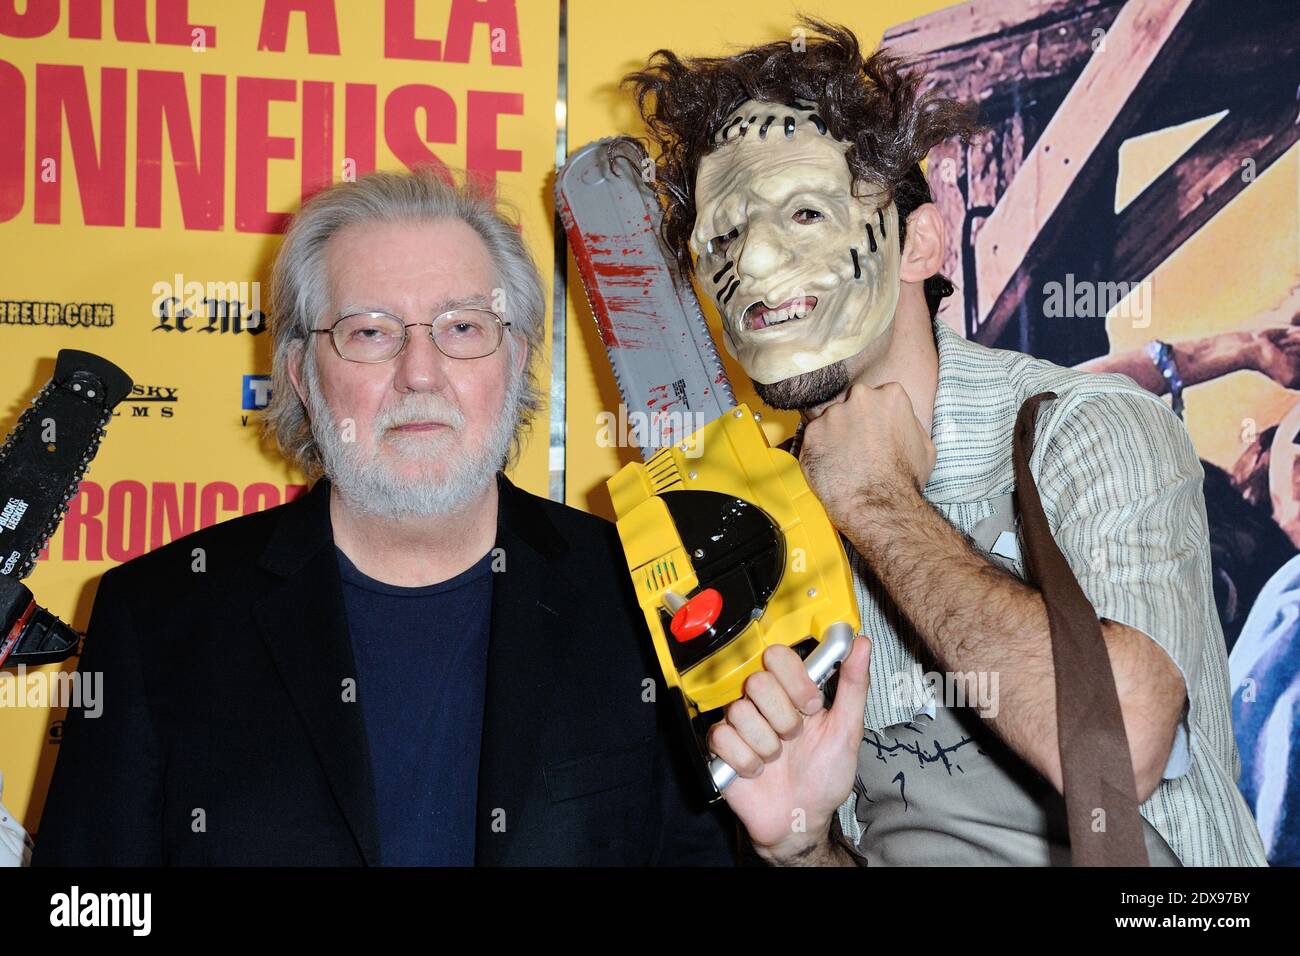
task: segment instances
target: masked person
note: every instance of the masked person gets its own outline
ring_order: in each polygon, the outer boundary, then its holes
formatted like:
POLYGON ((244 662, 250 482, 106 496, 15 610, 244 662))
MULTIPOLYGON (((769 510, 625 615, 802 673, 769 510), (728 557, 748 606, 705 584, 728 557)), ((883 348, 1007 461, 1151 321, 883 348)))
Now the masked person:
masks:
POLYGON ((1161 400, 1119 375, 1089 375, 967 341, 935 318, 949 284, 939 273, 948 237, 917 162, 940 140, 974 132, 968 109, 922 87, 923 78, 885 51, 865 58, 849 30, 805 18, 815 36, 804 44, 770 43, 728 57, 684 60, 663 49, 627 79, 660 153, 655 180, 667 200, 663 237, 720 312, 724 341, 767 404, 802 414, 792 450, 846 544, 865 632, 841 669, 834 705, 828 710, 791 649, 775 646, 709 736, 709 747, 740 773, 725 793, 760 857, 774 864, 1055 864, 1069 861, 1051 646, 1044 599, 1025 579, 1013 509, 1013 425, 1024 400, 1046 390, 1059 396, 1039 410, 1033 469, 1052 533, 1100 621, 1129 745, 1147 855, 1153 864, 1256 864, 1264 861, 1259 835, 1235 784, 1240 765, 1230 725, 1225 654, 1211 591, 1201 469, 1185 429, 1161 400))

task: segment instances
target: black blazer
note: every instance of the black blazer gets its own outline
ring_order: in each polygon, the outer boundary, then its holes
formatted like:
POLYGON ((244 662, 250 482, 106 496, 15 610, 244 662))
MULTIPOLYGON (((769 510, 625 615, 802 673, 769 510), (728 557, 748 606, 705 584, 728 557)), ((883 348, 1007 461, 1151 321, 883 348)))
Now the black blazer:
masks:
MULTIPOLYGON (((102 673, 102 715, 92 719, 70 708, 36 843, 34 865, 353 865, 382 863, 368 744, 359 705, 345 701, 344 681, 356 675, 329 518, 329 480, 292 502, 203 529, 107 572, 98 589, 79 670, 102 673)), ((708 809, 690 773, 630 584, 613 525, 597 517, 527 494, 501 476, 497 540, 505 562, 494 583, 478 794, 477 861, 480 865, 594 865, 729 864, 735 819, 720 807, 708 809), (647 702, 646 678, 653 679, 658 703, 647 702)))

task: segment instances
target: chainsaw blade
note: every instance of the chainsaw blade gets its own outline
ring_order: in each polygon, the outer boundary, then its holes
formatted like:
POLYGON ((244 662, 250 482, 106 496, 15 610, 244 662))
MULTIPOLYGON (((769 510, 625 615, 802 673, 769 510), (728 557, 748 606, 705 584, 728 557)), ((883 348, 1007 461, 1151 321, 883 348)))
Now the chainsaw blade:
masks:
POLYGON ((661 448, 692 434, 736 405, 735 399, 720 357, 690 283, 659 237, 663 212, 646 176, 654 168, 641 145, 630 137, 597 140, 574 153, 556 176, 556 198, 558 211, 627 412, 630 439, 648 460, 661 448))
POLYGON ((65 348, 58 353, 53 376, 23 412, 15 428, 0 448, 0 574, 20 579, 29 575, 37 558, 58 525, 98 449, 114 407, 131 391, 132 381, 118 366, 94 354, 65 348))

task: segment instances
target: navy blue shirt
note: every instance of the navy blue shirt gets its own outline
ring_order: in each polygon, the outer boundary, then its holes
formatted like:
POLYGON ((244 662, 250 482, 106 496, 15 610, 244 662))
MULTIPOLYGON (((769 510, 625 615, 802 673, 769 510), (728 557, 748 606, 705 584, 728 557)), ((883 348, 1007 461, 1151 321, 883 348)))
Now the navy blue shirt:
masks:
POLYGON ((493 578, 490 551, 471 568, 449 580, 424 587, 396 587, 366 576, 336 547, 357 673, 357 688, 371 754, 380 833, 381 860, 384 865, 470 866, 474 863, 477 785, 493 578))

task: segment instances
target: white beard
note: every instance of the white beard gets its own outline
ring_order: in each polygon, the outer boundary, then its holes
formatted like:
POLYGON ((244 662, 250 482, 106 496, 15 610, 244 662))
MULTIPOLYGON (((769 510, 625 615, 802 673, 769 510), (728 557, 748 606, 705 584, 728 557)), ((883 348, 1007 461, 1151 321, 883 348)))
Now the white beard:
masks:
POLYGON ((388 444, 402 461, 421 462, 420 477, 414 480, 403 478, 388 467, 382 454, 365 452, 355 441, 345 442, 321 391, 314 363, 305 363, 304 374, 312 431, 321 453, 325 475, 349 505, 359 511, 390 519, 444 515, 460 509, 485 488, 505 463, 518 421, 524 374, 512 371, 503 407, 478 449, 449 450, 456 436, 448 433, 436 438, 424 433, 404 435, 387 431, 394 425, 417 420, 441 422, 458 431, 464 427, 464 417, 459 408, 445 398, 429 393, 410 395, 402 403, 379 412, 373 425, 377 441, 388 444))

